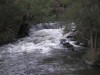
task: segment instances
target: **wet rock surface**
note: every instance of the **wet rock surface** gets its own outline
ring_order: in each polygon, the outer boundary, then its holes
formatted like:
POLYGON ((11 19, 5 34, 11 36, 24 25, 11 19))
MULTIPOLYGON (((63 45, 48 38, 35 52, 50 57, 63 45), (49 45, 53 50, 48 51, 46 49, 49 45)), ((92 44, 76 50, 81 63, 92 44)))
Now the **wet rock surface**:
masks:
POLYGON ((20 26, 17 36, 17 38, 22 38, 26 36, 28 36, 29 29, 29 25, 26 23, 22 23, 20 26))

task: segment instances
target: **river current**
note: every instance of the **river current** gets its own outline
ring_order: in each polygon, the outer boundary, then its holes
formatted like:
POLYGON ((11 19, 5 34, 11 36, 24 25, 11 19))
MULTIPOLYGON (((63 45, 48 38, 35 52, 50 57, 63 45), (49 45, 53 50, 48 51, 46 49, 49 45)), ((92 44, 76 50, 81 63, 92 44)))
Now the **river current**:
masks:
MULTIPOLYGON (((76 52, 73 52, 68 49, 63 47, 60 43, 60 40, 63 36, 63 29, 59 27, 55 28, 44 28, 37 30, 33 29, 35 28, 33 27, 30 29, 29 36, 24 38, 20 39, 17 41, 13 43, 5 45, 1 47, 0 48, 0 75, 85 75, 83 74, 90 75, 99 75, 95 72, 100 72, 95 69, 91 69, 91 67, 86 65, 84 62, 82 54, 81 53, 83 52, 79 51, 79 52, 77 51, 78 46, 74 46, 76 47, 76 52), (94 71, 91 71, 92 70, 94 71)), ((50 23, 50 25, 54 25, 56 23, 50 23)), ((69 42, 73 44, 73 41, 71 41, 69 42)))

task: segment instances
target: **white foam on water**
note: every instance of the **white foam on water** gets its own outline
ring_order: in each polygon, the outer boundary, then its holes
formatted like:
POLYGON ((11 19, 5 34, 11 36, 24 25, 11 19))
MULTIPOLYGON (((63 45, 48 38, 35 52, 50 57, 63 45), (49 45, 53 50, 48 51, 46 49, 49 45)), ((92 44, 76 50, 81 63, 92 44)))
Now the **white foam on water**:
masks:
POLYGON ((4 59, 6 61, 3 61, 4 65, 7 65, 5 66, 4 67, 2 72, 5 73, 0 75, 17 75, 24 74, 27 75, 27 73, 25 74, 24 71, 26 71, 30 69, 30 68, 32 69, 38 69, 39 67, 37 68, 38 60, 41 60, 43 57, 48 56, 50 55, 50 51, 53 50, 55 49, 53 48, 59 48, 60 46, 59 47, 60 43, 60 40, 62 37, 63 30, 61 29, 41 29, 43 30, 39 30, 34 32, 29 32, 32 33, 29 37, 27 37, 20 39, 16 42, 15 43, 6 45, 1 47, 0 50, 3 50, 0 53, 0 59, 4 59), (8 70, 4 70, 5 67, 8 70))
POLYGON ((42 53, 46 53, 49 52, 49 50, 51 50, 53 48, 57 46, 59 46, 60 39, 62 38, 62 29, 43 29, 43 30, 40 30, 36 32, 31 36, 31 39, 35 39, 33 41, 36 41, 32 43, 36 43, 35 45, 35 48, 39 48, 42 49, 42 53), (37 43, 36 43, 37 42, 37 43))
POLYGON ((59 44, 60 40, 62 37, 63 30, 61 29, 44 29, 40 30, 35 32, 34 31, 32 35, 29 36, 31 37, 27 37, 20 40, 16 43, 14 44, 10 44, 6 46, 6 48, 8 52, 14 54, 12 55, 17 54, 23 54, 21 53, 26 52, 30 53, 35 51, 40 50, 40 52, 45 54, 49 53, 50 50, 52 50, 52 48, 59 47, 59 44))

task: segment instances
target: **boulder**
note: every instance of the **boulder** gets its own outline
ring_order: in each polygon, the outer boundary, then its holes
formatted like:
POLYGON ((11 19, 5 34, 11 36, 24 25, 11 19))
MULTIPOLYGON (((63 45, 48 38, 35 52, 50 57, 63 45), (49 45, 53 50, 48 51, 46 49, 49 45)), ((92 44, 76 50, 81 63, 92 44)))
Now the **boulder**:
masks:
POLYGON ((60 39, 60 44, 64 44, 62 43, 66 42, 66 39, 60 39))
POLYGON ((74 44, 76 45, 80 45, 80 42, 79 41, 75 41, 74 44))
POLYGON ((72 35, 70 35, 66 37, 66 39, 70 39, 70 41, 76 41, 75 37, 72 35))
POLYGON ((75 41, 77 40, 73 37, 69 39, 71 40, 69 41, 75 41))
POLYGON ((73 44, 72 46, 69 42, 68 42, 63 42, 63 46, 72 50, 73 52, 74 50, 73 44))
POLYGON ((71 35, 70 35, 65 38, 70 38, 75 37, 71 35))

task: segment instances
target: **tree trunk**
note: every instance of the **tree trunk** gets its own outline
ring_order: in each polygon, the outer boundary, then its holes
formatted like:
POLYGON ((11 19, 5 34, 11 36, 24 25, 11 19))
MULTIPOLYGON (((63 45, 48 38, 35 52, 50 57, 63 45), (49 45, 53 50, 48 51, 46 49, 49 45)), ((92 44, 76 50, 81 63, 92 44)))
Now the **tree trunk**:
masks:
POLYGON ((92 48, 90 48, 92 52, 93 50, 93 29, 91 29, 90 32, 90 47, 92 48))
POLYGON ((90 50, 91 48, 91 52, 93 59, 93 63, 95 63, 96 55, 96 51, 97 39, 97 33, 95 29, 94 31, 94 26, 92 29, 91 27, 90 36, 90 44, 91 42, 90 47, 91 47, 90 50))
POLYGON ((94 42, 94 52, 96 55, 97 43, 97 32, 95 30, 94 42))

